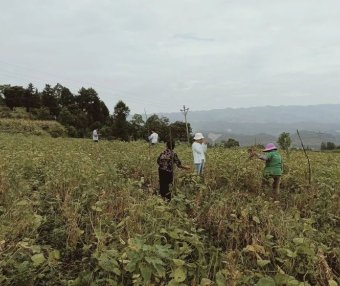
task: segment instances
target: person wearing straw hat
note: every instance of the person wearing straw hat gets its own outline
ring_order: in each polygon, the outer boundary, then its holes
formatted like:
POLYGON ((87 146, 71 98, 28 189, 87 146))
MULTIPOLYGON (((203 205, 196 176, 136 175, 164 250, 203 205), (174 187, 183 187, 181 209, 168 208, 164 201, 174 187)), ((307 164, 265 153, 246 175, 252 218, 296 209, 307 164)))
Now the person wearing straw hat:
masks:
POLYGON ((192 145, 192 149, 194 161, 195 168, 198 175, 202 175, 203 174, 204 166, 206 161, 205 154, 207 150, 207 145, 205 140, 204 142, 204 137, 202 133, 196 133, 193 139, 194 139, 194 143, 192 145))
POLYGON ((159 156, 157 160, 157 164, 159 165, 159 181, 160 189, 159 194, 165 199, 169 201, 171 200, 171 193, 169 187, 173 182, 174 166, 175 164, 179 168, 187 170, 190 169, 188 166, 183 166, 177 154, 173 150, 175 147, 175 142, 171 140, 166 142, 166 148, 159 156))
POLYGON ((266 154, 257 154, 255 151, 251 152, 251 157, 254 156, 261 160, 265 161, 265 167, 263 173, 262 186, 264 187, 269 185, 270 178, 271 179, 273 179, 272 190, 277 194, 279 193, 280 185, 280 180, 282 175, 283 169, 282 157, 281 156, 277 150, 277 148, 274 143, 268 143, 263 151, 266 154))

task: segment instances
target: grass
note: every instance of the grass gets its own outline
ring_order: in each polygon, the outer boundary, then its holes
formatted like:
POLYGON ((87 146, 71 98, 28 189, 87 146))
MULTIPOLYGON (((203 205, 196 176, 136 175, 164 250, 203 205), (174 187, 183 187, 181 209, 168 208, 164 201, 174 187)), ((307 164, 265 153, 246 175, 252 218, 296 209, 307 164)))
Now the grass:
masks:
POLYGON ((20 119, 0 118, 0 132, 5 133, 17 134, 32 135, 44 136, 51 137, 61 137, 66 136, 66 129, 59 123, 55 121, 30 120, 28 119, 20 119))

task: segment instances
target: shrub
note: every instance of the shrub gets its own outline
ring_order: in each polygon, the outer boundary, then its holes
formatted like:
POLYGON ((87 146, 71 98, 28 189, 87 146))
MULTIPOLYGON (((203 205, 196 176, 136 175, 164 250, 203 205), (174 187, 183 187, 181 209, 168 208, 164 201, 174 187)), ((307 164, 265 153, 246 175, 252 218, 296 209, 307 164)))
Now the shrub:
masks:
POLYGON ((21 133, 27 135, 49 136, 56 137, 62 137, 66 136, 66 129, 62 125, 55 121, 44 121, 34 120, 14 119, 2 118, 0 121, 0 132, 11 133, 21 133))

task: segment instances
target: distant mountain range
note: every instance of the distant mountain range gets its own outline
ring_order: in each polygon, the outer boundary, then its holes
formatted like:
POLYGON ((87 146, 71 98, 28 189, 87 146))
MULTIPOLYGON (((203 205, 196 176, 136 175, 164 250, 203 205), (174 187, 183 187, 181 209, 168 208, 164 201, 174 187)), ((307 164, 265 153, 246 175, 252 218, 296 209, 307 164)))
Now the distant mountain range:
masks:
MULTIPOLYGON (((296 106, 271 106, 244 108, 229 108, 204 111, 189 111, 188 119, 195 133, 199 131, 204 133, 217 141, 233 138, 239 141, 243 145, 251 145, 255 143, 264 143, 272 141, 276 141, 277 136, 283 132, 288 132, 292 134, 293 144, 298 145, 298 141, 293 134, 295 134, 297 129, 304 135, 303 139, 308 146, 315 148, 320 147, 322 141, 330 141, 340 145, 340 104, 328 104, 326 105, 296 106)), ((172 121, 178 120, 183 121, 184 115, 178 111, 177 113, 165 113, 159 114, 167 117, 172 121)))
MULTIPOLYGON (((278 136, 262 133, 252 135, 236 134, 229 134, 210 132, 204 132, 205 136, 208 138, 211 143, 217 143, 223 140, 225 141, 229 138, 233 138, 239 142, 241 146, 250 146, 258 144, 264 145, 270 142, 276 143, 278 136)), ((336 145, 340 145, 340 134, 334 134, 302 130, 298 130, 305 146, 314 149, 320 149, 321 143, 324 142, 332 142, 336 144, 336 145)), ((296 132, 291 132, 292 147, 301 147, 301 143, 296 132)))

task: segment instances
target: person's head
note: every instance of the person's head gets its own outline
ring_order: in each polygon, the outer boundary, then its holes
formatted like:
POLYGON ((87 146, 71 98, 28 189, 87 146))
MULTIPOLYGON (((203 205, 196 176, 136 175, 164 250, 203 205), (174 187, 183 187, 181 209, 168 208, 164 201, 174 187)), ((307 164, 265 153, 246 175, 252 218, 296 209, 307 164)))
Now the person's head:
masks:
POLYGON ((195 135, 193 139, 197 142, 200 143, 204 142, 203 141, 204 137, 202 133, 195 133, 195 135))
POLYGON ((268 143, 263 151, 264 152, 270 152, 276 150, 277 150, 277 148, 274 143, 268 143))
POLYGON ((171 150, 173 150, 175 147, 175 142, 172 140, 168 140, 166 143, 167 148, 171 150))

